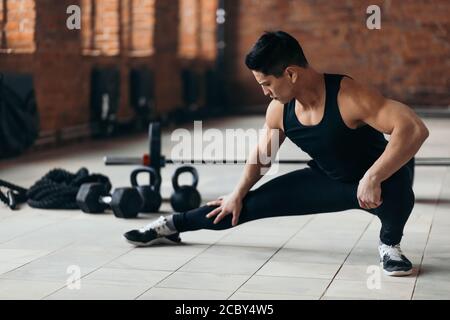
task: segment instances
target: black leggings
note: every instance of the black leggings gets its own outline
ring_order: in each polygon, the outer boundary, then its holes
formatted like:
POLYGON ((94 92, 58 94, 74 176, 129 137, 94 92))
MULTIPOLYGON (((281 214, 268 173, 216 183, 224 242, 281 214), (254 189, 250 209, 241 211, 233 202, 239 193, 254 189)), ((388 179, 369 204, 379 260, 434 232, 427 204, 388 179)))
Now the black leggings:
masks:
MULTIPOLYGON (((415 199, 411 183, 411 173, 408 163, 381 184, 383 203, 376 209, 364 209, 360 208, 357 198, 357 192, 358 182, 352 183, 346 183, 333 180, 318 169, 309 167, 291 172, 277 177, 262 185, 258 188, 249 192, 243 200, 243 206, 239 218, 238 224, 258 219, 281 216, 314 214, 321 213, 342 211, 352 209, 360 209, 371 213, 377 215, 381 222, 380 240, 384 243, 390 245, 399 244, 403 234, 403 229, 413 208, 415 199)), ((218 224, 213 224, 214 217, 208 219, 204 216, 218 206, 203 206, 196 209, 174 215, 173 219, 176 229, 180 232, 192 231, 202 229, 221 230, 231 228, 232 214, 227 215, 218 224)))

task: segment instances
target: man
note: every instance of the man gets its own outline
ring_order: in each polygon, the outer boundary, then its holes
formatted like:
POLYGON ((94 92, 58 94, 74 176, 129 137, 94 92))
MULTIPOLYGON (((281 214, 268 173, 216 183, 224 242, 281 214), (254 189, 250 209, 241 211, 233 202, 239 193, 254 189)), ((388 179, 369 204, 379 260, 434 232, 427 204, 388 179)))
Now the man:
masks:
POLYGON ((346 76, 319 73, 309 65, 297 40, 283 31, 263 33, 246 57, 246 63, 265 94, 273 99, 267 108, 264 137, 249 156, 242 177, 232 193, 197 209, 160 218, 140 230, 131 230, 124 235, 129 242, 141 246, 162 242, 180 243, 179 232, 203 229, 223 230, 256 219, 280 216, 332 212, 359 208, 376 215, 381 221, 380 241, 378 246, 381 263, 386 274, 396 276, 409 275, 412 271, 412 264, 401 251, 400 244, 404 227, 414 205, 410 168, 413 163, 413 158, 429 134, 425 125, 410 108, 401 103, 384 97, 373 88, 364 85, 346 76), (261 170, 269 165, 261 163, 259 155, 266 154, 273 158, 279 149, 271 150, 273 139, 278 139, 278 147, 282 144, 286 136, 312 157, 308 167, 276 177, 254 190, 249 191, 263 175, 261 170), (390 135, 389 142, 384 139, 383 132, 390 135))

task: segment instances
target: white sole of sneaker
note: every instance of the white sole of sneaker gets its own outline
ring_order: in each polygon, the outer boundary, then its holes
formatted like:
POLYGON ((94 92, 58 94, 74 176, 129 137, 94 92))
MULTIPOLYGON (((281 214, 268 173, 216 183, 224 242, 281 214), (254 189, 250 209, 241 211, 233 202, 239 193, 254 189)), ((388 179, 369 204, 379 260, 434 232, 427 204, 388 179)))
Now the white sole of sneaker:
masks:
POLYGON ((404 271, 387 271, 383 269, 383 265, 381 262, 380 265, 383 270, 384 274, 388 275, 389 276, 396 276, 398 277, 403 276, 407 276, 412 274, 413 270, 413 269, 408 270, 404 271))
POLYGON ((176 242, 164 237, 158 238, 155 239, 145 243, 132 241, 127 239, 126 237, 123 238, 129 243, 139 247, 143 247, 155 245, 160 244, 165 244, 174 245, 179 244, 182 242, 176 242))

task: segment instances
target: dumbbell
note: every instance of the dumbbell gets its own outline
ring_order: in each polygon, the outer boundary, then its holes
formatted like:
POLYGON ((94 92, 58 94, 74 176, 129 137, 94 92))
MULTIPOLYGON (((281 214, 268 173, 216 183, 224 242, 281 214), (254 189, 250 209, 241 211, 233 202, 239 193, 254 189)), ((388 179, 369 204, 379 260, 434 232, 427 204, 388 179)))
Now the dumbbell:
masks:
POLYGON ((81 186, 77 194, 76 199, 78 205, 81 210, 86 213, 100 213, 105 211, 106 209, 111 208, 117 218, 134 218, 138 215, 143 203, 139 192, 133 188, 119 188, 115 189, 111 196, 108 191, 106 185, 101 183, 89 183, 81 185, 81 186))
POLYGON ((201 198, 200 194, 196 188, 197 187, 199 178, 197 170, 191 166, 182 166, 176 169, 172 177, 172 183, 174 191, 170 199, 171 205, 175 212, 183 212, 194 209, 199 207, 201 202, 201 198), (185 172, 191 173, 193 177, 193 181, 192 185, 184 185, 180 186, 178 180, 180 175, 185 172))
POLYGON ((133 170, 130 176, 131 184, 139 193, 143 201, 142 207, 140 211, 141 212, 149 213, 158 212, 161 205, 162 200, 160 192, 161 181, 161 177, 154 168, 150 167, 140 167, 134 170, 133 170), (137 176, 142 173, 148 173, 149 175, 150 181, 149 185, 139 185, 137 180, 137 176))

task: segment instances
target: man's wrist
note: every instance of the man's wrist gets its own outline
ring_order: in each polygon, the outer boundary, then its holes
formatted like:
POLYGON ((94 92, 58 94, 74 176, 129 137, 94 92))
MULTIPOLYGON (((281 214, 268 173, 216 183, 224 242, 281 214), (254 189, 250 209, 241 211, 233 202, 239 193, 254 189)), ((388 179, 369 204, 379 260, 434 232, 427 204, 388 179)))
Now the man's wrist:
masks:
POLYGON ((367 180, 374 184, 380 184, 382 181, 381 177, 378 173, 374 172, 371 172, 370 170, 366 172, 365 177, 367 180))
POLYGON ((244 191, 239 189, 237 189, 232 192, 233 196, 239 199, 239 200, 243 200, 243 199, 245 196, 247 192, 244 191))

